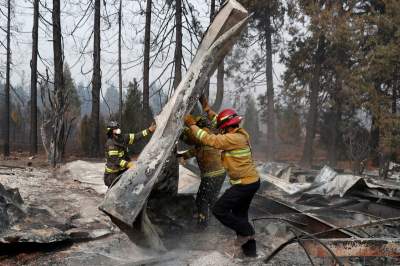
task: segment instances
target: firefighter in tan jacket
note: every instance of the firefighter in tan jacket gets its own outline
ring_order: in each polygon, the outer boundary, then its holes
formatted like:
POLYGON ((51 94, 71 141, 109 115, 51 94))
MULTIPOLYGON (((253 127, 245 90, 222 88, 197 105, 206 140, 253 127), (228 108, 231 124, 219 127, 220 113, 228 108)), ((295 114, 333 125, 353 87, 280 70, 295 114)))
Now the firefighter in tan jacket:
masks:
MULTIPOLYGON (((205 145, 200 142, 189 128, 185 128, 181 138, 186 144, 195 146, 193 148, 178 156, 186 160, 195 156, 201 173, 201 182, 196 197, 197 215, 198 225, 204 228, 208 225, 210 210, 214 205, 217 199, 226 176, 226 172, 221 162, 221 151, 212 147, 205 145)), ((198 116, 195 118, 197 126, 208 133, 212 133, 212 127, 211 122, 206 116, 198 116)))
POLYGON ((202 100, 203 109, 216 124, 221 133, 217 135, 211 134, 197 126, 195 121, 191 115, 185 116, 185 123, 192 131, 198 140, 203 144, 222 150, 222 162, 229 175, 231 186, 218 200, 213 208, 213 213, 218 220, 223 224, 236 232, 237 236, 237 244, 240 245, 245 256, 253 257, 257 256, 256 245, 254 237, 255 231, 248 219, 248 210, 252 200, 260 185, 259 175, 253 162, 249 135, 244 129, 239 127, 242 118, 232 109, 227 109, 223 111, 217 116, 209 107, 207 101, 202 100))

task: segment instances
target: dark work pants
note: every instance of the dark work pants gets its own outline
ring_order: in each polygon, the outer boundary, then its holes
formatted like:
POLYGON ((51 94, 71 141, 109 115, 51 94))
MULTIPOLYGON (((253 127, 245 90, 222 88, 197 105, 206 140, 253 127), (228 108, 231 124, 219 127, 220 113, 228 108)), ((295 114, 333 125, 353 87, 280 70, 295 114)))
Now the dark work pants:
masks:
POLYGON ((255 234, 254 228, 250 223, 248 219, 248 212, 250 205, 255 193, 256 193, 260 186, 260 181, 252 184, 246 185, 234 185, 226 191, 216 203, 213 209, 213 213, 215 216, 222 224, 235 231, 237 235, 242 236, 251 236, 255 234))
POLYGON ((202 177, 198 192, 196 198, 196 205, 198 210, 198 214, 202 214, 207 222, 210 210, 214 205, 217 199, 226 176, 226 172, 225 174, 213 177, 202 177))
POLYGON ((104 182, 107 187, 109 187, 115 182, 113 181, 117 180, 120 176, 121 175, 128 169, 124 169, 126 170, 123 170, 117 173, 105 173, 104 176, 104 182))

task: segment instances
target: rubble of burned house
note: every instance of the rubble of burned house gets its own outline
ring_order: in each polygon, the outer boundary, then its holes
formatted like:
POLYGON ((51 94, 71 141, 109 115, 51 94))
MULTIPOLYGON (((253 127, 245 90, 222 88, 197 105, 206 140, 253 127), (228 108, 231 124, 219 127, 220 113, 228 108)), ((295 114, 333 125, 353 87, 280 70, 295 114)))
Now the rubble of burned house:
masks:
POLYGON ((323 257, 335 260, 339 264, 352 258, 358 258, 365 263, 365 259, 376 257, 388 259, 390 257, 394 258, 387 265, 395 263, 400 255, 400 210, 398 206, 400 198, 400 183, 398 179, 398 173, 394 172, 385 179, 380 178, 378 173, 371 171, 363 176, 357 176, 342 170, 340 174, 326 165, 321 170, 305 170, 293 165, 278 163, 268 163, 266 164, 259 164, 258 168, 265 183, 265 188, 260 190, 253 204, 253 214, 261 217, 255 218, 255 222, 261 224, 275 220, 285 223, 289 229, 286 239, 275 248, 265 260, 268 261, 287 245, 293 243, 299 243, 310 257, 323 257))

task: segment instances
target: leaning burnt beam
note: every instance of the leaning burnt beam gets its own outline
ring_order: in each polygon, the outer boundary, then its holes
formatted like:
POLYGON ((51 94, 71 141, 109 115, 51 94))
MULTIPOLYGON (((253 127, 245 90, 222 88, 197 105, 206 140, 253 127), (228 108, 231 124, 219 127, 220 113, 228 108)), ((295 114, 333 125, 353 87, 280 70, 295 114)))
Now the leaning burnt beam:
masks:
POLYGON ((107 193, 100 209, 113 218, 131 226, 141 211, 165 165, 183 128, 183 117, 192 110, 202 92, 209 77, 231 49, 247 23, 248 13, 236 0, 229 0, 220 11, 208 29, 201 43, 194 59, 186 75, 161 113, 156 119, 158 127, 152 138, 139 157, 135 168, 124 173, 119 182, 112 187, 107 193))

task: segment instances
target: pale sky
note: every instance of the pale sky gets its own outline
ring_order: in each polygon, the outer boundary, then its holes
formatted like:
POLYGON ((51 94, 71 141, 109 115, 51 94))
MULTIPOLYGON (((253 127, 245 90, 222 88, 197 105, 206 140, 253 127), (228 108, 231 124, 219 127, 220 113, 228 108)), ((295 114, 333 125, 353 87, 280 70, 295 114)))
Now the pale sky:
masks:
MULTIPOLYGON (((81 50, 91 33, 93 25, 93 14, 89 15, 87 20, 82 21, 82 27, 71 34, 74 27, 81 19, 86 7, 85 1, 73 0, 69 0, 69 4, 62 0, 62 16, 61 21, 63 34, 65 61, 70 65, 72 74, 77 84, 81 82, 86 85, 90 84, 91 77, 93 40, 91 39, 86 50, 86 54, 82 56, 81 50)), ((32 3, 27 0, 15 0, 15 17, 13 21, 14 28, 18 28, 18 32, 13 34, 12 47, 12 59, 13 63, 12 72, 12 82, 14 86, 23 84, 29 89, 30 79, 31 40, 32 22, 32 3)), ((124 88, 134 78, 141 79, 142 73, 142 64, 135 65, 134 61, 138 59, 142 53, 143 49, 142 41, 144 36, 144 31, 140 31, 144 24, 144 15, 139 12, 140 8, 136 1, 125 1, 123 36, 125 42, 131 49, 123 48, 122 59, 124 63, 123 80, 124 88), (134 62, 129 64, 126 62, 134 62)), ((107 1, 107 14, 112 17, 111 22, 111 28, 107 29, 107 22, 102 18, 102 89, 104 94, 109 84, 113 83, 118 87, 118 80, 117 53, 118 49, 116 16, 112 16, 116 12, 116 8, 110 3, 114 1, 107 1)), ((45 74, 45 65, 52 72, 52 53, 51 30, 45 30, 45 24, 43 20, 40 25, 39 38, 39 52, 43 60, 39 60, 39 71, 45 74)), ((190 1, 198 11, 197 17, 205 30, 209 22, 208 6, 205 0, 190 1)), ((284 69, 282 65, 278 63, 278 56, 274 55, 275 85, 280 85, 280 76, 284 69)), ((159 64, 155 64, 150 73, 150 82, 153 82, 160 73, 163 66, 159 64)), ((266 91, 265 85, 251 89, 253 95, 257 95, 266 91)), ((153 16, 152 31, 159 30, 160 22, 153 16)), ((46 20, 50 21, 51 17, 48 11, 41 7, 42 14, 46 20)), ((232 82, 225 80, 227 91, 235 89, 232 82)), ((0 65, 4 66, 5 54, 1 50, 0 55, 0 65)), ((167 71, 160 83, 164 82, 170 75, 171 71, 167 71)), ((189 37, 184 33, 184 43, 189 46, 189 37)), ((186 51, 186 62, 189 64, 191 58, 186 51)), ((51 0, 46 0, 47 4, 51 10, 51 0)), ((5 38, 4 33, 0 32, 1 41, 5 38)), ((168 57, 173 58, 173 47, 168 57)), ((155 8, 160 9, 161 5, 157 3, 155 8)), ((105 10, 103 5, 102 13, 105 17, 105 10)), ((144 1, 141 1, 142 6, 144 9, 144 1)), ((215 78, 211 81, 216 83, 215 78)), ((6 22, 2 20, 1 25, 6 22)), ((157 10, 158 14, 162 10, 157 10)))

